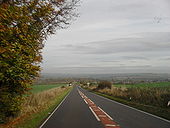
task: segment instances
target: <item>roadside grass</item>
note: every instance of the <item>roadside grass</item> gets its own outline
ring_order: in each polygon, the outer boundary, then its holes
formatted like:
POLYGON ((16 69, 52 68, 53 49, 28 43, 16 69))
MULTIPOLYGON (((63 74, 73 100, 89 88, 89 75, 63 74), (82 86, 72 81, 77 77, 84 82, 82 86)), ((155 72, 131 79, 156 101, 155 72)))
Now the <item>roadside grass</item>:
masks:
POLYGON ((153 83, 140 83, 136 84, 138 83, 132 84, 113 84, 113 86, 118 87, 125 87, 129 88, 134 87, 142 87, 140 88, 149 87, 170 87, 170 82, 157 82, 153 83))
POLYGON ((59 83, 57 84, 43 85, 34 85, 30 88, 33 88, 29 91, 32 93, 36 93, 40 92, 54 88, 62 86, 66 86, 66 84, 59 83))
POLYGON ((7 124, 2 126, 2 127, 0 125, 0 128, 36 128, 41 124, 46 117, 48 117, 49 113, 52 112, 64 98, 70 91, 73 88, 71 87, 56 87, 58 88, 53 88, 48 90, 37 93, 35 93, 25 98, 25 102, 23 105, 22 110, 20 114, 17 118, 15 118, 10 122, 7 124))
POLYGON ((100 92, 96 92, 92 91, 96 94, 104 97, 118 102, 132 107, 146 112, 153 114, 166 119, 170 120, 170 110, 169 108, 165 108, 157 107, 149 105, 141 104, 130 101, 129 101, 119 98, 107 95, 108 94, 98 93, 100 92))
POLYGON ((166 87, 162 88, 158 87, 148 88, 142 88, 136 87, 132 88, 118 87, 113 87, 110 89, 106 89, 108 88, 102 89, 94 89, 98 92, 111 96, 123 99, 128 101, 137 102, 135 103, 150 105, 164 108, 168 108, 167 105, 170 99, 170 87, 166 87))

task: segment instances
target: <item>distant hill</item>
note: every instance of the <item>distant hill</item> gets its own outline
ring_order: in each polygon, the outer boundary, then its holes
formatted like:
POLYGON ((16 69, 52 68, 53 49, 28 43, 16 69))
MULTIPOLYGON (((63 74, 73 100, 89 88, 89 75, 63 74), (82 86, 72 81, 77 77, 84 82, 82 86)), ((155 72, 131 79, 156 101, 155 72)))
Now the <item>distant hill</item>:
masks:
POLYGON ((82 78, 91 79, 108 80, 124 80, 128 79, 137 80, 170 80, 170 74, 165 74, 161 73, 163 74, 149 73, 132 73, 116 74, 65 74, 49 73, 45 73, 41 74, 40 80, 41 79, 73 79, 82 78))

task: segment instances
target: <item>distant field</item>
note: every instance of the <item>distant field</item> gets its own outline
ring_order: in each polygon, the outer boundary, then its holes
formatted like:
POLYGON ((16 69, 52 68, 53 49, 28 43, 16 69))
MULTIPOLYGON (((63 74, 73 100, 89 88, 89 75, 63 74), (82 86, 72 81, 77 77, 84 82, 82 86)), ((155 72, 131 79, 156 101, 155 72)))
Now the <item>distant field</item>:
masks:
POLYGON ((136 87, 170 87, 170 82, 161 82, 157 83, 142 83, 130 85, 128 84, 122 85, 124 84, 115 84, 112 86, 121 87, 129 87, 127 88, 136 87))
POLYGON ((32 93, 36 93, 40 92, 54 88, 61 86, 65 86, 67 84, 53 84, 49 85, 33 85, 31 91, 32 93))

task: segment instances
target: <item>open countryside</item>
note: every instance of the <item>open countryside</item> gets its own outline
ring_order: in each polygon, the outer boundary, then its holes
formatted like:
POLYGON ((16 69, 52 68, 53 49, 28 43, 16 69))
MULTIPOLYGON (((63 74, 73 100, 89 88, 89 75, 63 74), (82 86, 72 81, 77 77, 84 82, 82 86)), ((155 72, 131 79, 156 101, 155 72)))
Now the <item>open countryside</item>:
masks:
POLYGON ((170 0, 75 0, 0 0, 0 128, 170 128, 170 28, 170 0))

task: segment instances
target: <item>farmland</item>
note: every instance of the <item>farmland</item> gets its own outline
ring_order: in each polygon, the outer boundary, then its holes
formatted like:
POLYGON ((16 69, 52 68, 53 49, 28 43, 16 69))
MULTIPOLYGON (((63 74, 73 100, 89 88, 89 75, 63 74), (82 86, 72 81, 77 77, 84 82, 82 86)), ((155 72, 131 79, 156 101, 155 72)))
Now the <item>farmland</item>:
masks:
POLYGON ((129 88, 134 87, 138 87, 142 88, 147 87, 162 87, 162 88, 166 87, 170 87, 170 82, 158 82, 156 83, 144 83, 130 84, 113 84, 113 86, 118 87, 124 87, 129 88))
POLYGON ((67 84, 63 84, 59 83, 60 84, 56 84, 42 85, 33 85, 31 90, 29 91, 32 93, 36 93, 40 92, 54 88, 62 86, 65 86, 67 84))

